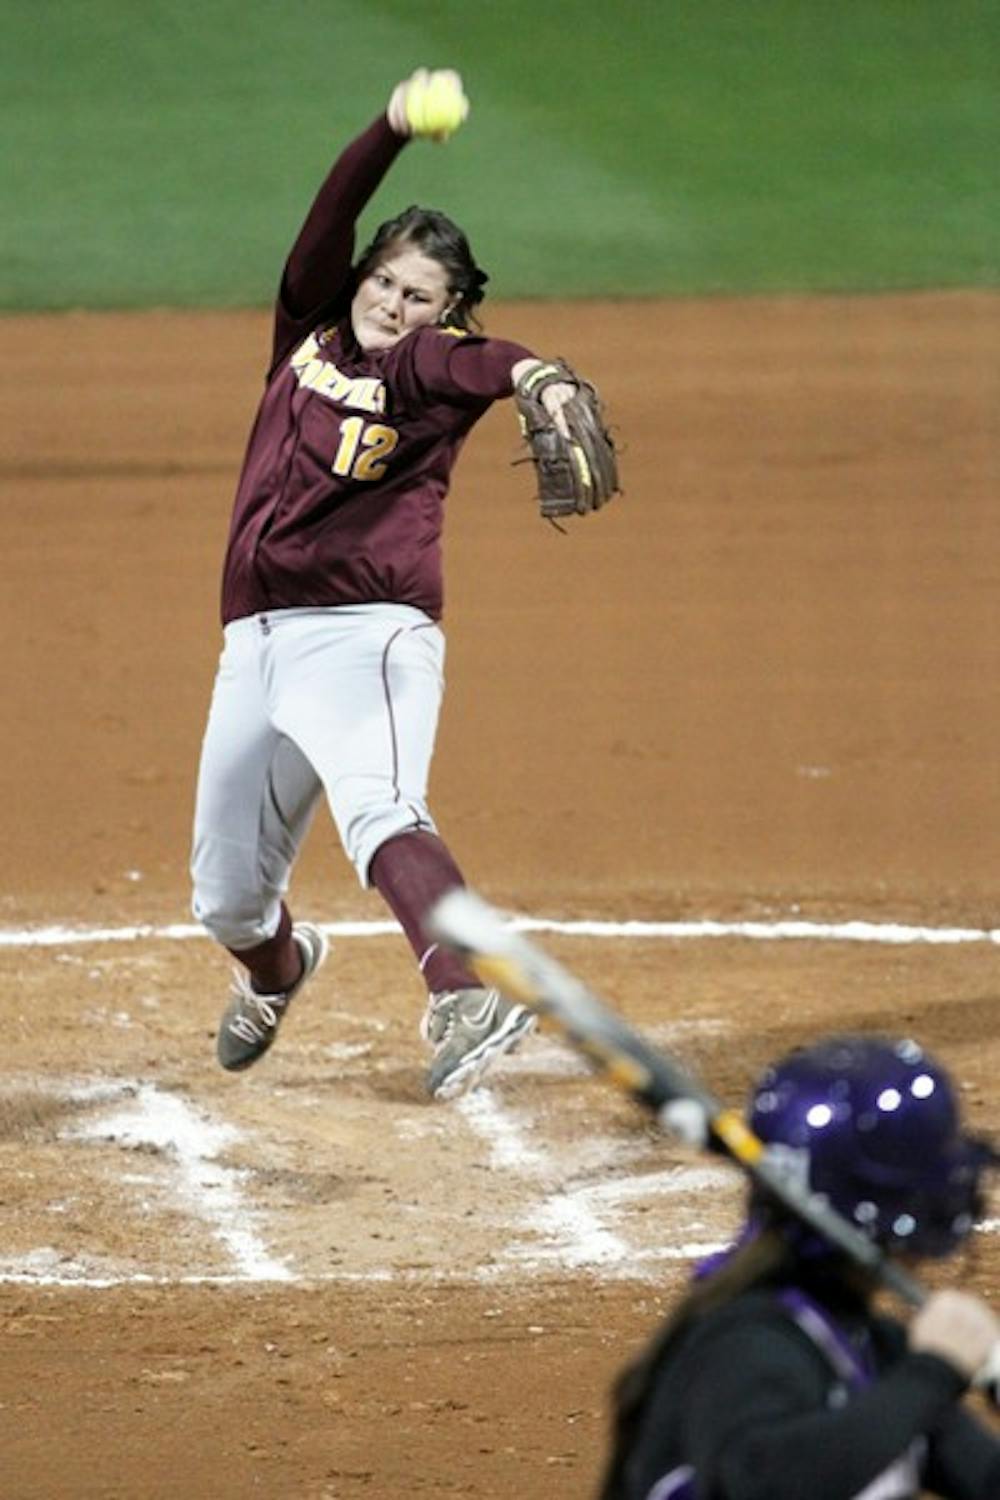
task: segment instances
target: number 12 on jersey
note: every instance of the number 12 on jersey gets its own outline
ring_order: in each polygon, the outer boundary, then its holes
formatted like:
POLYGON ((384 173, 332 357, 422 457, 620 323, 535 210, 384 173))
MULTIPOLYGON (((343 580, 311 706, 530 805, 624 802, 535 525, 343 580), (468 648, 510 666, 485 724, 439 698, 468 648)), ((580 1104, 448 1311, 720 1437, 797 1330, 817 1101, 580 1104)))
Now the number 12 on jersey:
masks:
POLYGON ((386 460, 398 444, 398 433, 393 428, 381 423, 366 423, 362 416, 351 416, 341 422, 339 445, 331 467, 335 475, 360 481, 371 481, 380 479, 386 471, 386 460))

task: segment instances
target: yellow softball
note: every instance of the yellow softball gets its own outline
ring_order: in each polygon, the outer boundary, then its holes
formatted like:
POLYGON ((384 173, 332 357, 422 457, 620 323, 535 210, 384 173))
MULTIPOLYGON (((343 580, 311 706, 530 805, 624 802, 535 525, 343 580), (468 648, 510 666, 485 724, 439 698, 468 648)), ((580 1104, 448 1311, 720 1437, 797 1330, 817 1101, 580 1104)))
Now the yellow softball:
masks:
POLYGON ((447 139, 468 116, 469 102, 465 94, 460 76, 452 70, 435 70, 415 77, 409 83, 406 94, 406 119, 413 135, 442 141, 447 139))

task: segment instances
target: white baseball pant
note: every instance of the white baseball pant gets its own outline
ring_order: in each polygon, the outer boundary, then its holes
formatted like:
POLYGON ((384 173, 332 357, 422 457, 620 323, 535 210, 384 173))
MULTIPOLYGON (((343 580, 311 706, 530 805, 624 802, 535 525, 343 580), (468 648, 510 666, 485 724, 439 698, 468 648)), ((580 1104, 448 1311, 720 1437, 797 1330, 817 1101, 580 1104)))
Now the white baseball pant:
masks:
POLYGON ((444 638, 441 629, 421 611, 404 605, 374 604, 348 607, 281 610, 244 618, 227 625, 201 754, 191 866, 194 914, 221 944, 240 951, 274 936, 291 871, 323 790, 345 850, 364 886, 373 854, 387 839, 415 827, 436 831, 425 800, 443 690, 444 638))

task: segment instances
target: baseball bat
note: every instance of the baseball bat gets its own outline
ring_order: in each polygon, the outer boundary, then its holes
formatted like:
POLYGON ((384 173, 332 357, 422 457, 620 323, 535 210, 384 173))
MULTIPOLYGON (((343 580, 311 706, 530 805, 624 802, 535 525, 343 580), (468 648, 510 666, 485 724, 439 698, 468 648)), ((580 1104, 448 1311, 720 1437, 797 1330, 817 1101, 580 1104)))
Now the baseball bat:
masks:
MULTIPOLYGON (((428 917, 429 924, 436 938, 463 956, 483 982, 535 1011, 587 1059, 593 1067, 654 1113, 660 1124, 692 1146, 726 1155, 786 1210, 911 1305, 918 1308, 928 1299, 926 1289, 912 1276, 773 1156, 737 1111, 722 1104, 688 1068, 655 1047, 565 967, 516 930, 502 914, 469 889, 459 887, 438 900, 428 917)), ((976 1384, 991 1386, 1000 1376, 1000 1352, 998 1348, 976 1384)))

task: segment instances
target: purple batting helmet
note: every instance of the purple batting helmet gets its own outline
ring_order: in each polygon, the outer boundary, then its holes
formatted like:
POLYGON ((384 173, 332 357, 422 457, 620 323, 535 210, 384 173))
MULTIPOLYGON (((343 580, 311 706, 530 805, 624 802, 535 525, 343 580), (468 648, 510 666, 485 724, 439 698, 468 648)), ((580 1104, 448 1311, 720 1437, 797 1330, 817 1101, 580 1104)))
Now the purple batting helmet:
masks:
POLYGON ((749 1124, 764 1143, 791 1152, 790 1161, 802 1169, 812 1190, 825 1196, 837 1211, 889 1251, 929 1257, 948 1255, 967 1237, 981 1211, 980 1181, 984 1168, 998 1159, 989 1145, 962 1134, 954 1085, 943 1068, 913 1042, 844 1035, 793 1052, 765 1072, 753 1091, 749 1124))

